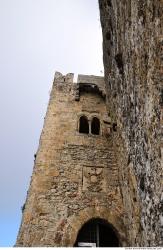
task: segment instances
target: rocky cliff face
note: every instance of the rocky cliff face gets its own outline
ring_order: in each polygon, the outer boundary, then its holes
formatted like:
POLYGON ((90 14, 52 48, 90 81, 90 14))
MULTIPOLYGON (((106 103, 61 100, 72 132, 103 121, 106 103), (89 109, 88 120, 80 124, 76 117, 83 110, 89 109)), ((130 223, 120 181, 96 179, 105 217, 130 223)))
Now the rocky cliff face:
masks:
POLYGON ((162 181, 163 167, 163 89, 161 61, 163 57, 162 49, 163 47, 163 36, 161 35, 162 23, 161 16, 163 4, 161 0, 99 0, 99 4, 103 36, 103 48, 105 75, 105 79, 107 91, 108 105, 111 109, 111 117, 115 124, 117 123, 117 131, 118 135, 115 144, 117 151, 121 182, 121 187, 126 214, 124 218, 125 223, 128 227, 130 246, 161 246, 163 243, 163 215, 161 215, 163 208, 162 181))

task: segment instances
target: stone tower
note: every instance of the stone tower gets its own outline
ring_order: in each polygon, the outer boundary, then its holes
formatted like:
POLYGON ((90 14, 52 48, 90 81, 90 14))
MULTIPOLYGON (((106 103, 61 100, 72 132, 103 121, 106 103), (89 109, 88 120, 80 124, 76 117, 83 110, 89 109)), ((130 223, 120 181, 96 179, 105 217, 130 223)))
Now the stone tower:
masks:
POLYGON ((119 180, 119 170, 116 160, 117 159, 114 141, 117 135, 116 130, 116 123, 111 119, 109 109, 106 105, 104 77, 95 76, 79 75, 77 83, 73 82, 73 74, 68 74, 64 76, 60 73, 56 71, 50 99, 38 150, 36 155, 34 168, 29 190, 23 212, 22 222, 18 236, 16 246, 74 246, 94 244, 98 246, 125 246, 128 244, 126 239, 125 216, 122 202, 120 181, 119 180))

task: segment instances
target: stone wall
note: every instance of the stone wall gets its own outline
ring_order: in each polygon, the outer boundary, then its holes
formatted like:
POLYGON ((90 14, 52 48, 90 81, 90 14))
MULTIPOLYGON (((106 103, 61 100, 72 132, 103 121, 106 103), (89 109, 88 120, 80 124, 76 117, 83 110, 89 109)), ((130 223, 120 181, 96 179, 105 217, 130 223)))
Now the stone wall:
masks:
POLYGON ((64 77, 61 73, 57 72, 55 76, 43 129, 40 140, 39 148, 36 156, 34 169, 28 194, 23 213, 22 222, 17 240, 16 246, 73 246, 75 242, 78 232, 84 223, 93 218, 102 218, 112 224, 116 231, 121 245, 127 245, 126 230, 124 223, 124 212, 121 195, 121 190, 119 184, 119 170, 116 161, 117 157, 114 148, 113 142, 117 133, 112 131, 110 118, 108 115, 109 111, 106 108, 104 92, 104 80, 102 77, 86 76, 79 76, 78 84, 73 82, 73 74, 68 74, 64 77), (98 135, 79 133, 79 120, 82 115, 86 115, 90 124, 93 117, 98 117, 100 121, 100 134, 98 135))
POLYGON ((121 175, 121 183, 124 207, 127 214, 125 221, 129 232, 128 237, 130 246, 159 246, 163 245, 163 218, 161 213, 163 212, 163 196, 162 192, 163 188, 163 131, 163 95, 162 70, 161 63, 163 56, 162 52, 163 44, 163 37, 161 33, 163 20, 162 21, 163 5, 162 0, 99 0, 99 4, 103 37, 103 52, 107 98, 111 118, 117 125, 117 140, 115 144, 118 155, 118 162, 121 175))

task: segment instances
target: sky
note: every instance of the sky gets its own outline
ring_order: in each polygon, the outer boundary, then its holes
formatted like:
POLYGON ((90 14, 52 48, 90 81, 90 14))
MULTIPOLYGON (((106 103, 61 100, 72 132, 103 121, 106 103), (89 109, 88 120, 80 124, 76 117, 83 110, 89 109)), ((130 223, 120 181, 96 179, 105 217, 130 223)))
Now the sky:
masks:
POLYGON ((21 208, 25 201, 33 168, 34 160, 34 155, 37 150, 40 136, 46 111, 55 71, 58 71, 64 74, 71 73, 75 73, 75 78, 80 74, 102 75, 103 70, 102 53, 102 38, 98 6, 98 0, 0 0, 0 91, 1 95, 0 102, 0 206, 0 247, 5 247, 14 246, 22 217, 21 208))

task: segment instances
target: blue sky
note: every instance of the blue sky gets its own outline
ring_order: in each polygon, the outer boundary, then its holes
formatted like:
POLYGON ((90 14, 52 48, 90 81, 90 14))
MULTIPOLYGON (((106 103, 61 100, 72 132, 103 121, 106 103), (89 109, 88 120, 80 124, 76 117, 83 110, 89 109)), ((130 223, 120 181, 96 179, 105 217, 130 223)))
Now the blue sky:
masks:
POLYGON ((59 71, 65 74, 72 72, 73 73, 101 75, 101 71, 103 71, 102 56, 102 38, 99 17, 98 0, 0 0, 0 88, 1 92, 0 105, 1 120, 0 125, 0 157, 1 161, 0 182, 0 246, 14 246, 21 219, 21 207, 25 200, 33 167, 34 155, 37 150, 40 135, 47 106, 51 87, 55 71, 59 71))

